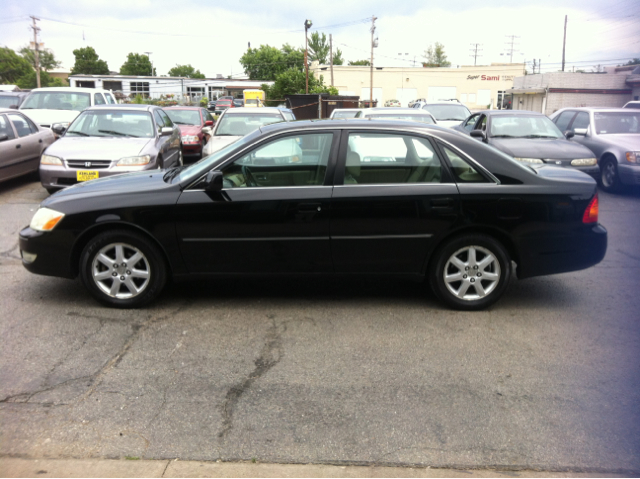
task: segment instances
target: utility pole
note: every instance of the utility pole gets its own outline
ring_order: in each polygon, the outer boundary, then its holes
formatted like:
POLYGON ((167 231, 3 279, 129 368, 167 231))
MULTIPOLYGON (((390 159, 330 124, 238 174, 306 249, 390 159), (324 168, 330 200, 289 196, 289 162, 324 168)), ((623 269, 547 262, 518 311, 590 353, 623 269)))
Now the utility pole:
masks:
POLYGON ((512 58, 513 60, 513 54, 515 49, 514 47, 516 38, 521 38, 518 36, 512 35, 508 35, 505 37, 510 38, 511 38, 511 42, 507 42, 507 45, 511 44, 510 45, 510 53, 509 51, 510 59, 510 63, 513 63, 512 58))
POLYGON ((333 65, 333 59, 332 38, 332 34, 330 34, 330 63, 331 81, 331 85, 333 88, 334 84, 334 80, 333 65))
POLYGON ((564 31, 563 47, 562 54, 562 69, 563 73, 565 69, 565 52, 566 42, 567 22, 568 16, 566 15, 565 14, 564 31))
POLYGON ((150 76, 153 76, 153 67, 152 63, 150 59, 150 54, 154 53, 152 52, 143 52, 146 53, 151 65, 151 72, 150 76))
POLYGON ((537 64, 535 59, 533 59, 533 74, 537 73, 536 72, 536 68, 537 64))
POLYGON ((308 42, 307 33, 308 29, 312 26, 312 21, 307 19, 304 23, 305 31, 305 54, 304 58, 306 75, 306 86, 305 91, 307 95, 309 93, 308 82, 308 75, 309 77, 308 68, 308 42))
POLYGON ((40 70, 39 57, 39 46, 37 37, 38 33, 41 29, 36 25, 36 21, 40 21, 40 19, 33 16, 29 16, 33 19, 33 24, 31 27, 34 33, 34 46, 35 50, 34 54, 35 60, 35 66, 37 83, 37 87, 40 88, 41 86, 40 70))
POLYGON ((476 60, 477 56, 482 56, 478 54, 478 46, 482 45, 478 43, 473 43, 471 44, 473 47, 475 47, 470 50, 471 51, 473 52, 470 56, 474 57, 474 67, 476 64, 476 60))
POLYGON ((373 107, 373 63, 374 65, 373 58, 373 48, 377 46, 377 40, 378 39, 374 40, 375 25, 375 21, 378 19, 374 16, 372 16, 371 37, 371 49, 370 72, 370 99, 369 108, 373 107))

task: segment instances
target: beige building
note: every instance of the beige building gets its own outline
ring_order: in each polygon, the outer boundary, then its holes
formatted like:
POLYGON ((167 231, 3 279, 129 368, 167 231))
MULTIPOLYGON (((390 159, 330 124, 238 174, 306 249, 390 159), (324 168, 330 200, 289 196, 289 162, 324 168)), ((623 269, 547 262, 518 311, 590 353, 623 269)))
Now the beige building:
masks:
MULTIPOLYGON (((410 101, 422 98, 431 101, 457 99, 471 109, 497 108, 502 100, 505 91, 512 88, 514 78, 525 73, 524 63, 494 64, 486 66, 463 66, 457 68, 389 67, 373 67, 373 97, 381 107, 387 100, 398 99, 405 108, 410 101)), ((341 95, 350 95, 359 96, 361 100, 370 100, 370 66, 333 66, 334 85, 341 95)), ((325 84, 331 84, 331 73, 329 65, 320 65, 314 62, 309 71, 317 76, 323 75, 325 84)))

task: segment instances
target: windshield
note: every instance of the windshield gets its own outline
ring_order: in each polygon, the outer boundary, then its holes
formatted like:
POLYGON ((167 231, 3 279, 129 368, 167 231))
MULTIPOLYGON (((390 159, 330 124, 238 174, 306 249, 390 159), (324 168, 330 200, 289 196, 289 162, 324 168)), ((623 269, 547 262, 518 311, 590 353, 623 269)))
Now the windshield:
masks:
POLYGON ((201 121, 200 112, 197 110, 182 110, 168 108, 164 110, 173 122, 182 125, 201 125, 201 121))
POLYGON ((630 112, 598 112, 594 113, 594 117, 596 130, 598 135, 611 134, 636 134, 640 133, 640 112, 628 111, 630 112))
POLYGON ((494 116, 491 120, 491 124, 489 137, 517 138, 564 138, 564 136, 554 123, 545 116, 504 116, 494 116))
POLYGON ((91 106, 91 99, 89 93, 68 92, 32 92, 22 105, 20 109, 44 109, 81 111, 90 106, 91 106))
POLYGON ((457 120, 461 121, 465 119, 470 115, 470 111, 463 105, 459 104, 428 104, 422 107, 431 113, 437 121, 452 121, 457 120))
POLYGON ((18 96, 0 95, 0 107, 7 108, 11 106, 12 105, 18 105, 20 100, 18 96))
POLYGON ((429 115, 421 115, 399 114, 375 114, 373 115, 367 115, 366 118, 379 119, 396 120, 400 120, 420 122, 430 124, 434 124, 433 118, 429 115))
POLYGON ((336 118, 340 119, 345 118, 355 118, 355 117, 359 111, 360 110, 350 111, 346 111, 334 110, 332 118, 336 118))
POLYGON ((154 129, 151 116, 148 112, 134 111, 117 111, 100 109, 87 111, 81 113, 70 126, 65 136, 119 137, 150 138, 154 137, 154 129))
POLYGON ((253 131, 265 125, 282 121, 282 116, 276 113, 260 113, 248 114, 230 114, 222 116, 219 120, 213 136, 244 136, 253 131))
POLYGON ((195 180, 214 167, 219 162, 228 156, 231 152, 241 149, 251 142, 260 133, 256 130, 251 134, 237 140, 208 156, 182 169, 176 177, 178 182, 182 183, 184 181, 189 182, 195 180))

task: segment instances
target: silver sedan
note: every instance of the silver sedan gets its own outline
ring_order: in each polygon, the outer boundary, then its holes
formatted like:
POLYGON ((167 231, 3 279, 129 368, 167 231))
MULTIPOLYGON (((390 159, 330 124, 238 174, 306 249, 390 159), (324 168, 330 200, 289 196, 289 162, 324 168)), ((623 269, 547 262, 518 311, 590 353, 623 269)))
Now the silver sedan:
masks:
POLYGON ((14 109, 0 108, 0 182, 26 174, 38 171, 39 162, 42 152, 56 140, 51 130, 40 127, 24 115, 14 109))

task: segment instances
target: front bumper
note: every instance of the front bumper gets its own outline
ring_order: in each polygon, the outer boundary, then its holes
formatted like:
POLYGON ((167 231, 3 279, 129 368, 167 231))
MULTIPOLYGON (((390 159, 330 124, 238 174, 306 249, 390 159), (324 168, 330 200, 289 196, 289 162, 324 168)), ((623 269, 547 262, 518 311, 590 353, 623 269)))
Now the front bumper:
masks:
POLYGON ((68 278, 71 279, 76 277, 71 267, 71 251, 73 239, 62 232, 56 230, 49 232, 40 232, 27 227, 19 232, 19 245, 23 266, 29 271, 36 274, 68 278))
POLYGON ((139 167, 132 167, 126 168, 102 165, 95 161, 91 161, 92 166, 84 168, 73 168, 68 166, 66 161, 63 166, 44 165, 40 164, 39 171, 41 182, 44 187, 50 189, 61 189, 79 183, 77 171, 98 171, 98 178, 102 178, 138 171, 156 169, 156 161, 152 160, 149 164, 139 167), (95 162, 99 166, 94 166, 95 162))

